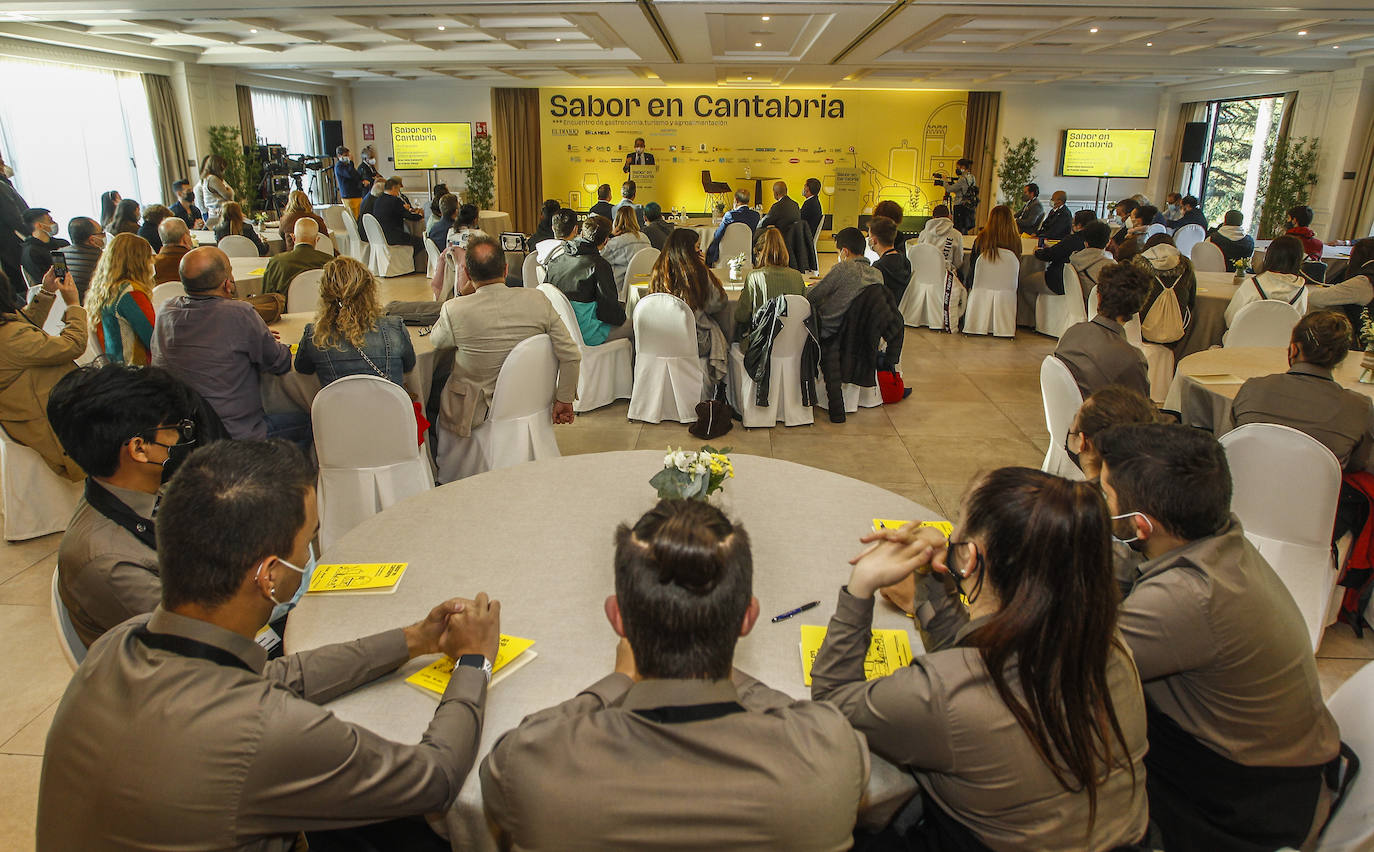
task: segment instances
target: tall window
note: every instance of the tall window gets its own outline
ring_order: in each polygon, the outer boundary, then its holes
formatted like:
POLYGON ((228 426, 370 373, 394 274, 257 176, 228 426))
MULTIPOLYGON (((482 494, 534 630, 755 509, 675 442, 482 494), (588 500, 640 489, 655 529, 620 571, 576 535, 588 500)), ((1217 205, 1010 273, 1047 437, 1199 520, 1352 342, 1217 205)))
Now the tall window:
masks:
POLYGON ((68 220, 82 215, 99 219, 101 192, 112 189, 143 204, 163 202, 158 163, 146 93, 140 75, 64 64, 0 58, 0 78, 11 84, 0 87, 0 140, 6 160, 15 170, 14 184, 30 206, 48 208, 65 233, 68 220), (67 93, 68 99, 54 98, 54 93, 67 93))
POLYGON ((1262 173, 1266 170, 1280 132, 1286 97, 1276 96, 1210 102, 1208 106, 1209 135, 1207 160, 1187 188, 1202 200, 1203 210, 1210 222, 1219 222, 1228 210, 1240 210, 1244 216, 1244 230, 1253 235, 1260 215, 1263 201, 1259 194, 1262 173))
POLYGON ((260 143, 284 146, 288 154, 318 154, 318 134, 312 99, 305 95, 250 88, 255 129, 260 143))

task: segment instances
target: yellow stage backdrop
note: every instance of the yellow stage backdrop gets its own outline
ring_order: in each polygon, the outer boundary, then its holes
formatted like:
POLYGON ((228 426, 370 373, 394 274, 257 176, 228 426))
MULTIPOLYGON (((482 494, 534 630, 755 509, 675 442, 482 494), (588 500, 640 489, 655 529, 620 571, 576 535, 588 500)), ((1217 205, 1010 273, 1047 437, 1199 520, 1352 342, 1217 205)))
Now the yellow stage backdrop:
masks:
POLYGON ((931 181, 932 172, 950 173, 963 152, 967 93, 934 91, 696 88, 548 88, 540 89, 544 195, 581 211, 596 201, 595 187, 608 182, 617 201, 620 185, 627 177, 622 167, 636 137, 644 137, 658 167, 654 191, 640 195, 638 202, 656 201, 667 210, 676 207, 700 214, 710 203, 702 187, 702 172, 709 169, 712 180, 754 191, 755 179, 764 178, 764 207, 771 203, 770 179, 786 180, 791 197, 800 202, 802 183, 811 176, 821 180, 823 212, 837 215, 836 228, 856 223, 847 220, 884 199, 897 201, 908 215, 926 215, 944 194, 931 181), (843 200, 835 193, 838 173, 842 196, 857 174, 857 198, 843 200))

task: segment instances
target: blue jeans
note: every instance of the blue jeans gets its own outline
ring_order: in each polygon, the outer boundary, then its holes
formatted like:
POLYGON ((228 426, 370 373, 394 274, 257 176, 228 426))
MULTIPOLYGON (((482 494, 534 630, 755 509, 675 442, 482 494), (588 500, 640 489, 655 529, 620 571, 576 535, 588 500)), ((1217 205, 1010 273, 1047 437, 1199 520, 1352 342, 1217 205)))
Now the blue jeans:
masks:
POLYGON ((290 441, 305 450, 309 449, 313 442, 313 436, 309 414, 294 412, 285 412, 283 413, 269 413, 265 414, 269 439, 274 438, 280 438, 290 441))

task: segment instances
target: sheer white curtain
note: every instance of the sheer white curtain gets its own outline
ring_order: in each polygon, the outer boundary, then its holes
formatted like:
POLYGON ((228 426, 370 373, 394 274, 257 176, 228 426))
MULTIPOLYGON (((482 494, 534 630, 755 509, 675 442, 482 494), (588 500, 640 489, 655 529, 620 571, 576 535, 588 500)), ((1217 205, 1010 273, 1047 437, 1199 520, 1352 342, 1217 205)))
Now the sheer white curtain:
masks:
POLYGON ((310 96, 254 88, 250 88, 255 129, 260 143, 284 146, 289 154, 318 154, 317 125, 310 96))
POLYGON ((14 184, 30 205, 50 209, 65 237, 67 221, 78 216, 100 217, 99 195, 110 188, 143 204, 162 203, 159 169, 146 93, 140 75, 78 66, 0 58, 0 78, 15 84, 0 87, 0 141, 6 161, 15 169, 14 184), (69 97, 54 99, 53 92, 67 93, 69 97))

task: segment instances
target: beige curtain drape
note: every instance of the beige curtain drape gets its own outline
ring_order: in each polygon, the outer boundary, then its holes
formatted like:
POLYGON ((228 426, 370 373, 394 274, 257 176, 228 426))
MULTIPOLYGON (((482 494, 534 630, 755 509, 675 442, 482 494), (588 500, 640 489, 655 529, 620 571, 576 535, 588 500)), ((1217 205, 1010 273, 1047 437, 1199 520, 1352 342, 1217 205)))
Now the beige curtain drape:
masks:
MULTIPOLYGON (((147 73, 142 75, 152 121, 154 140, 159 163, 159 173, 163 197, 167 199, 175 199, 172 186, 175 181, 187 177, 188 157, 171 81, 167 76, 147 73)), ((194 180, 197 175, 191 174, 190 178, 194 180)))
POLYGON ((255 145, 257 139, 250 88, 242 85, 236 85, 236 92, 241 140, 242 145, 255 145))
POLYGON ((968 98, 965 127, 964 156, 973 161, 973 174, 978 182, 981 200, 975 213, 975 221, 980 224, 986 221, 989 212, 996 203, 995 152, 997 143, 1001 92, 968 92, 968 98))
POLYGON ((1365 131, 1361 148, 1362 155, 1357 167, 1353 189, 1343 209, 1338 212, 1338 218, 1333 224, 1332 234, 1336 239, 1353 240, 1368 236, 1374 228, 1374 115, 1365 131))
POLYGON ((499 210, 509 213, 516 231, 532 234, 536 226, 543 194, 542 179, 538 89, 529 88, 494 88, 492 92, 493 148, 496 164, 496 203, 499 210))
POLYGON ((1181 159, 1185 128, 1188 123, 1203 121, 1207 118, 1208 105, 1206 101, 1184 103, 1180 105, 1176 135, 1172 149, 1172 168, 1165 192, 1182 191, 1184 178, 1188 167, 1181 159))
POLYGON ((332 118, 330 100, 327 95, 317 95, 311 96, 311 101, 314 117, 316 121, 329 120, 332 118))

